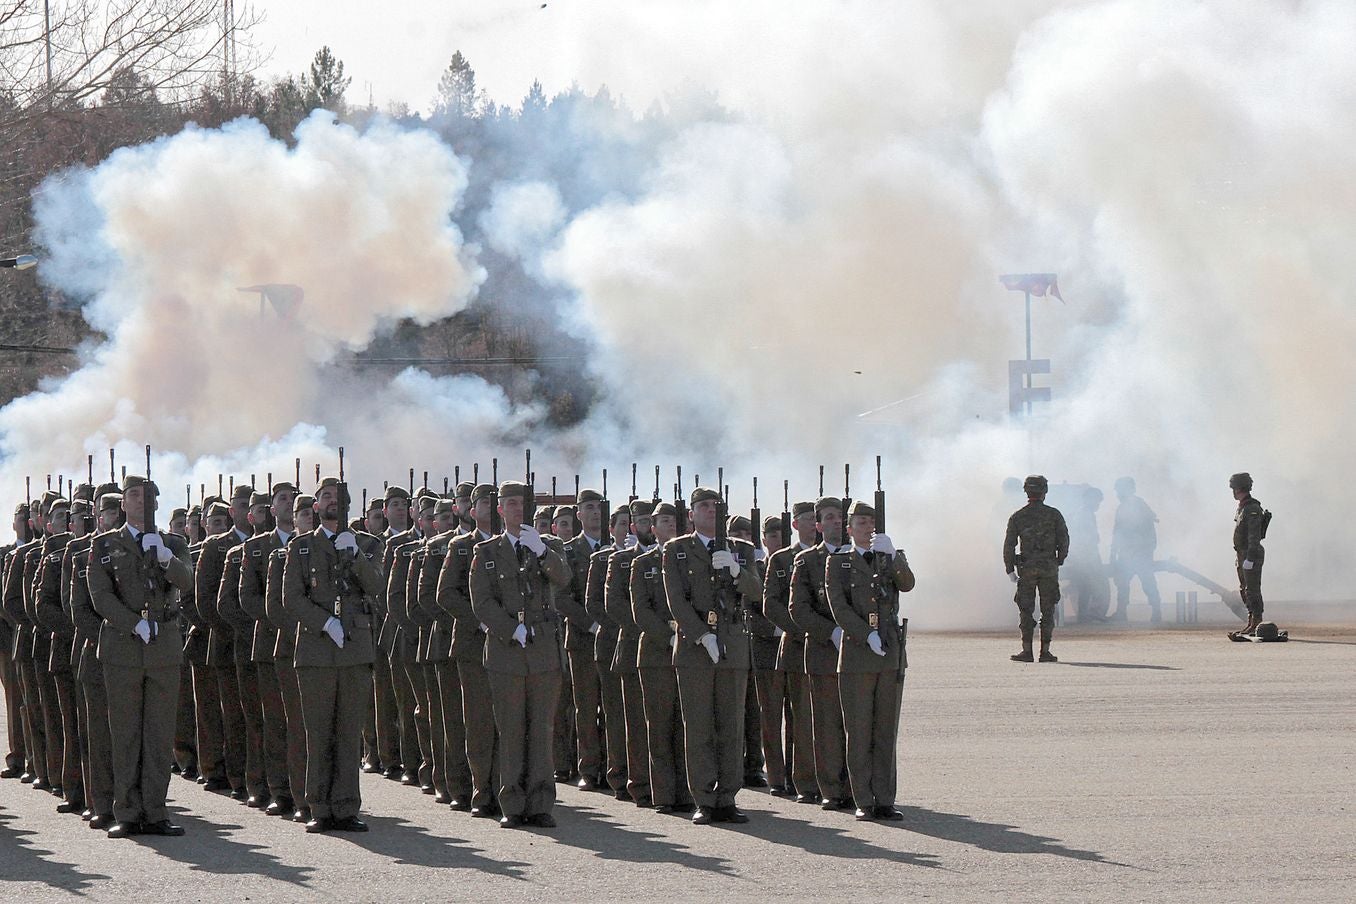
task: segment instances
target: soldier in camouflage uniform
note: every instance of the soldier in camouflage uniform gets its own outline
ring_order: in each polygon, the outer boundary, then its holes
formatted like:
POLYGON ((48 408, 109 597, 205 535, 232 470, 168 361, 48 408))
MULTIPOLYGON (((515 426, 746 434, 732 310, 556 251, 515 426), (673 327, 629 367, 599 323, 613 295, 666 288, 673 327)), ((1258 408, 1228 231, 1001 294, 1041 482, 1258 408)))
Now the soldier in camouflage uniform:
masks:
POLYGON ((1261 588, 1261 575, 1265 552, 1262 545, 1264 531, 1265 513, 1261 503, 1251 496, 1253 481, 1247 471, 1231 475, 1230 487, 1238 503, 1233 538, 1233 546, 1236 556, 1236 567, 1241 595, 1248 612, 1248 623, 1241 633, 1246 634, 1253 632, 1262 621, 1263 611, 1263 598, 1261 588))
POLYGON ((1022 651, 1009 657, 1014 661, 1033 662, 1032 643, 1035 625, 1034 612, 1039 592, 1041 645, 1039 658, 1041 662, 1058 662, 1049 649, 1053 633, 1055 608, 1059 601, 1058 570, 1068 554, 1069 536, 1063 516, 1058 510, 1044 503, 1049 484, 1044 476, 1033 475, 1026 478, 1023 487, 1028 496, 1028 503, 1009 518, 1003 550, 1005 569, 1017 587, 1014 599, 1020 611, 1020 626, 1023 646, 1022 651))

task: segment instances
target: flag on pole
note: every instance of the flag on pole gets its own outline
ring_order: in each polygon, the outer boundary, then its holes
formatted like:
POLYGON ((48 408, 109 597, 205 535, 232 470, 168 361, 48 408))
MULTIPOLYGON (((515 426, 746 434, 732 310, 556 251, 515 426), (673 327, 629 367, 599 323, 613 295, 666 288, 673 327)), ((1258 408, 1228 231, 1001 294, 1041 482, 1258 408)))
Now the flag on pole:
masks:
POLYGON ((1007 290, 1027 292, 1036 297, 1043 297, 1049 295, 1063 302, 1057 283, 1057 275, 1053 273, 1033 273, 1029 274, 1005 274, 999 276, 1000 281, 1007 290))

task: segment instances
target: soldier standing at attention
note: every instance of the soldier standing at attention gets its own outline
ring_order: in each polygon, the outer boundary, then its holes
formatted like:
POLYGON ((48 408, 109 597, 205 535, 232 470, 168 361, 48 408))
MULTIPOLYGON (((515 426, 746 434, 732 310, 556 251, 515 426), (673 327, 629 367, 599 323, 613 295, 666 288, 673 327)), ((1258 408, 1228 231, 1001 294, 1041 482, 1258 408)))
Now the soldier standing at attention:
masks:
POLYGON ((1247 471, 1231 475, 1229 484, 1238 503, 1233 538, 1233 546, 1236 556, 1236 566, 1241 595, 1248 612, 1248 622, 1241 634, 1252 633, 1263 620, 1263 598, 1261 588, 1261 575, 1265 553, 1261 543, 1265 533, 1266 515, 1260 502, 1251 496, 1253 481, 1247 471))
POLYGON ((699 826, 715 822, 744 823, 748 818, 734 804, 743 782, 744 709, 751 661, 748 638, 744 628, 744 600, 762 595, 752 545, 732 538, 725 550, 714 550, 721 495, 715 488, 697 487, 690 496, 693 533, 671 540, 663 549, 664 586, 671 614, 678 626, 678 638, 673 657, 682 709, 689 790, 698 806, 691 820, 699 826))
POLYGON ((485 663, 490 685, 494 719, 499 735, 500 786, 498 796, 502 828, 517 828, 528 825, 549 829, 557 824, 551 812, 555 798, 552 732, 561 679, 562 653, 557 631, 559 622, 547 584, 563 590, 570 582, 570 571, 561 552, 545 542, 534 528, 523 523, 530 486, 507 480, 499 486, 499 508, 505 531, 474 546, 469 584, 473 614, 486 628, 485 663))
POLYGON ((640 637, 633 615, 630 591, 632 562, 654 541, 651 519, 653 503, 637 499, 629 504, 631 532, 622 539, 620 548, 609 560, 605 577, 604 605, 606 617, 619 628, 616 646, 610 668, 621 681, 624 712, 622 717, 626 762, 627 790, 629 797, 638 807, 649 808, 653 803, 650 786, 648 740, 642 689, 637 665, 640 637))
MULTIPOLYGON (((583 532, 571 538, 561 535, 572 577, 569 586, 557 596, 558 607, 567 620, 566 648, 571 674, 578 756, 579 788, 586 791, 606 786, 602 721, 605 715, 601 710, 601 684, 595 657, 596 635, 602 628, 586 610, 588 570, 592 555, 601 547, 602 495, 597 490, 586 488, 579 491, 577 516, 583 532)), ((557 509, 557 522, 564 516, 563 510, 557 509)))
POLYGON ((896 749, 902 692, 906 666, 906 621, 900 618, 898 593, 912 591, 916 580, 903 553, 897 551, 888 535, 875 532, 876 511, 872 506, 857 500, 849 508, 848 531, 851 543, 829 557, 825 578, 832 615, 844 632, 838 667, 846 743, 847 763, 858 820, 881 819, 897 821, 904 817, 894 806, 896 794, 896 749))
POLYGON ((595 667, 598 676, 605 735, 605 778, 616 799, 626 801, 631 799, 628 789, 628 769, 625 728, 625 711, 622 676, 613 667, 621 627, 607 615, 605 603, 606 574, 612 556, 626 538, 634 539, 630 533, 630 515, 627 507, 620 507, 610 515, 610 542, 602 545, 591 556, 585 586, 585 609, 598 628, 594 636, 595 667))
POLYGON ((1054 611, 1060 599, 1058 572, 1068 553, 1069 537, 1064 518, 1058 510, 1045 504, 1048 482, 1043 475, 1031 475, 1026 478, 1023 487, 1028 496, 1028 504, 1010 516, 1003 548, 1004 568, 1017 587, 1014 599, 1019 609, 1022 651, 1009 657, 1015 662, 1033 662, 1032 644, 1035 625, 1034 612, 1039 592, 1041 642, 1039 658, 1040 662, 1058 662, 1049 649, 1054 627, 1054 611))
POLYGON ((184 829, 169 822, 166 801, 171 767, 182 650, 179 623, 179 594, 193 588, 193 576, 186 542, 177 536, 144 530, 146 510, 154 510, 157 486, 138 475, 128 475, 123 481, 123 508, 126 526, 97 536, 90 547, 87 580, 92 605, 102 618, 97 655, 104 672, 110 720, 115 822, 107 836, 117 838, 139 834, 182 835, 184 829))
POLYGON ((364 544, 340 522, 341 494, 347 491, 335 477, 322 479, 315 493, 319 528, 289 544, 284 569, 283 608, 297 623, 295 660, 307 742, 305 799, 313 818, 305 824, 308 834, 330 831, 367 831, 368 825, 356 817, 361 805, 359 781, 362 732, 372 700, 374 645, 371 604, 363 596, 378 596, 383 588, 382 576, 372 561, 381 554, 378 539, 364 535, 364 544))
POLYGON ((304 799, 306 772, 306 740, 303 709, 295 661, 296 622, 286 611, 283 605, 284 578, 287 550, 299 537, 311 533, 315 528, 314 497, 308 494, 297 494, 292 505, 292 532, 285 547, 274 550, 269 557, 265 582, 265 613, 277 636, 272 652, 274 669, 278 680, 287 727, 286 752, 289 789, 292 793, 295 810, 290 814, 278 814, 304 824, 312 818, 304 799))

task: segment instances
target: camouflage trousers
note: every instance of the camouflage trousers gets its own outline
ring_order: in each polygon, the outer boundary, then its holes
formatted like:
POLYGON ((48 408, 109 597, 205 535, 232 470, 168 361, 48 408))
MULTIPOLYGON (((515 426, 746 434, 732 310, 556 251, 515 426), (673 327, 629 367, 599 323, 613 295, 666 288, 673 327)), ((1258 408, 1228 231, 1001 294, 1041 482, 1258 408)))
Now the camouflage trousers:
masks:
POLYGON ((1041 615, 1040 622, 1040 632, 1042 644, 1048 643, 1052 637, 1054 624, 1054 610, 1060 599, 1058 579, 1058 566, 1052 562, 1048 564, 1023 563, 1017 567, 1018 579, 1014 599, 1021 614, 1019 622, 1023 643, 1030 644, 1037 623, 1034 616, 1038 595, 1041 615))
POLYGON ((1261 586, 1261 576, 1263 565, 1262 556, 1253 561, 1253 567, 1245 571, 1242 566, 1244 559, 1243 554, 1236 554, 1236 567, 1242 599, 1251 617, 1255 620, 1261 621, 1264 607, 1261 586))

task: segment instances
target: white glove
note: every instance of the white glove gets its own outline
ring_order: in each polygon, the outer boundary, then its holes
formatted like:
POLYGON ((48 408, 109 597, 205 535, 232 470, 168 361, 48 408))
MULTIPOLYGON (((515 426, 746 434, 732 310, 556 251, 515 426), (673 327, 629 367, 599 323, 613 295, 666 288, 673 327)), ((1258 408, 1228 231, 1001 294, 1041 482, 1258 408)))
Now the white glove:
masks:
POLYGON ((1252 570, 1255 564, 1250 560, 1244 560, 1242 563, 1243 570, 1248 571, 1252 570))
POLYGON ((535 556, 540 556, 546 552, 546 546, 539 533, 534 527, 527 525, 520 525, 519 543, 527 547, 535 556))
POLYGON ((878 631, 872 630, 868 636, 867 643, 872 652, 879 656, 885 655, 882 643, 878 631))
POLYGON ((835 627, 831 635, 831 641, 836 649, 841 649, 842 638, 844 633, 842 627, 835 627))
POLYGON ((634 548, 639 544, 638 537, 634 534, 627 534, 623 542, 623 548, 629 549, 634 548))
POLYGON ((172 552, 164 545, 161 537, 158 533, 146 532, 141 535, 141 544, 143 552, 155 549, 159 564, 163 565, 168 563, 173 556, 172 552))
POLYGON ((518 642, 520 646, 525 648, 527 640, 527 629, 525 625, 520 624, 516 626, 512 636, 514 641, 518 642))
POLYGON ((731 576, 737 578, 740 572, 740 567, 738 563, 731 552, 727 550, 718 550, 712 554, 711 563, 713 569, 719 569, 723 568, 729 571, 731 576))
POLYGON ((873 552, 888 555, 892 555, 896 554, 896 550, 889 536, 881 533, 877 533, 873 535, 870 548, 873 552))
POLYGON ((338 648, 342 649, 344 645, 344 638, 342 626, 338 619, 330 617, 324 625, 323 630, 332 640, 338 648))
POLYGON ((755 561, 764 561, 767 556, 766 550, 762 547, 755 547, 755 561))
POLYGON ((719 662, 720 655, 719 650, 719 644, 715 634, 708 632, 700 637, 700 642, 705 648, 713 663, 714 664, 719 662))
POLYGON ((151 637, 151 630, 149 622, 145 619, 140 619, 134 628, 134 632, 139 639, 145 644, 149 644, 151 637))
POLYGON ((1018 582, 1018 576, 1016 572, 1012 571, 1007 573, 1009 577, 1014 584, 1018 582))
POLYGON ((589 629, 589 633, 595 635, 599 632, 601 627, 599 623, 594 622, 589 629))
POLYGON ((336 550, 341 552, 348 551, 357 552, 358 548, 356 538, 352 532, 345 530, 334 537, 334 546, 336 550))

